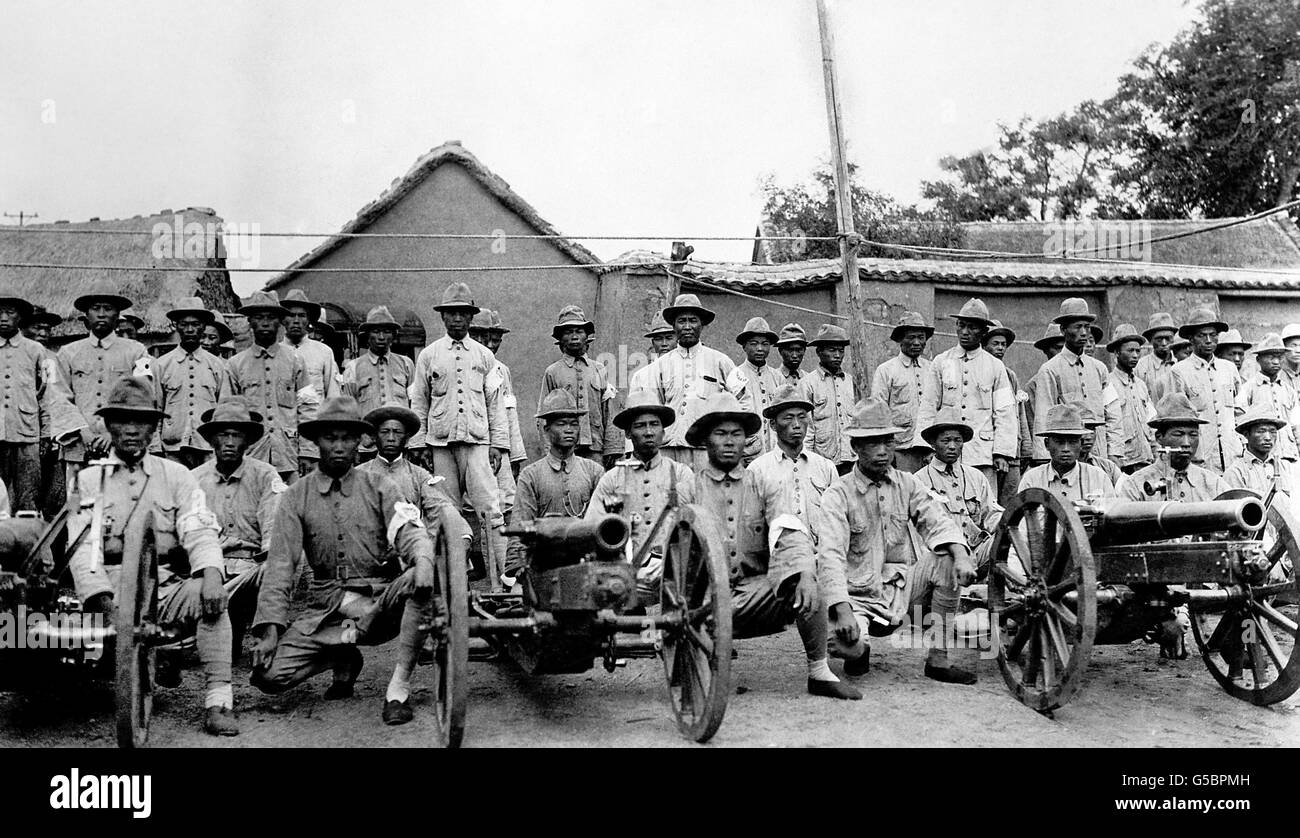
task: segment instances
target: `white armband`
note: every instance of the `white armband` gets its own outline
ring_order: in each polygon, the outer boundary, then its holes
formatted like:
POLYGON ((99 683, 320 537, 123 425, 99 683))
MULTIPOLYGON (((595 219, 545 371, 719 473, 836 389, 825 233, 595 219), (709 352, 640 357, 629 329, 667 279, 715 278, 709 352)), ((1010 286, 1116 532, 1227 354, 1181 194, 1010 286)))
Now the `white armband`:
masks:
POLYGON ((389 544, 394 546, 397 533, 407 524, 413 524, 421 528, 424 527, 419 509, 413 504, 402 500, 394 504, 394 513, 387 529, 387 539, 389 544))
POLYGON ((768 545, 769 551, 774 551, 781 535, 787 531, 797 531, 807 534, 807 529, 797 516, 789 513, 778 514, 770 523, 768 530, 768 545))

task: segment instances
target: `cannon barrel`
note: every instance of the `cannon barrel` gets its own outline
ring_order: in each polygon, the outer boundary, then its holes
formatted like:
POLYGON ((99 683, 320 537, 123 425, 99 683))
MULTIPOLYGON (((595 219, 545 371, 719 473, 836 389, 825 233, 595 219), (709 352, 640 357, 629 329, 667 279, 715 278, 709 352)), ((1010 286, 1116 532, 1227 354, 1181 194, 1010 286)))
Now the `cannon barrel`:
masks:
POLYGON ((620 553, 630 537, 630 523, 625 519, 613 514, 608 514, 592 520, 568 517, 544 517, 512 526, 504 531, 507 535, 518 536, 530 547, 534 566, 557 566, 576 562, 588 553, 595 552, 603 558, 614 558, 620 553))
POLYGON ((1265 506, 1256 498, 1197 502, 1138 502, 1126 501, 1104 502, 1098 505, 1099 514, 1093 540, 1100 544, 1131 544, 1234 529, 1246 533, 1256 532, 1264 525, 1266 516, 1265 506))

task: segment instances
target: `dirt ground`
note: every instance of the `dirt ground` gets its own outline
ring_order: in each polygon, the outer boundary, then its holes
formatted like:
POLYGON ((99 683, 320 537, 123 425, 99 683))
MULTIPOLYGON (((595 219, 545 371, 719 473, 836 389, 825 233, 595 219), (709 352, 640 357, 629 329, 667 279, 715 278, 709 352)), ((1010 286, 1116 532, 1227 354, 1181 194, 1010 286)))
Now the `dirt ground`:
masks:
MULTIPOLYGON (((1021 706, 1006 691, 995 661, 981 661, 980 682, 972 687, 936 684, 922 676, 923 652, 875 643, 872 672, 855 682, 866 693, 863 702, 838 702, 805 695, 806 674, 796 633, 739 642, 740 655, 734 666, 735 691, 712 747, 831 746, 1106 746, 1300 746, 1300 695, 1271 708, 1252 707, 1223 693, 1195 655, 1182 662, 1158 661, 1156 648, 1139 644, 1095 649, 1081 695, 1049 719, 1021 706)), ((600 667, 581 675, 526 678, 509 662, 472 662, 465 747, 697 747, 678 735, 668 708, 661 665, 655 660, 634 660, 610 675, 600 667)), ((330 678, 326 674, 282 696, 264 696, 248 685, 247 654, 236 668, 236 700, 243 731, 238 738, 216 740, 201 733, 201 672, 188 668, 180 688, 159 691, 150 743, 153 747, 424 747, 432 741, 427 669, 416 672, 416 721, 399 729, 384 727, 379 715, 391 665, 391 646, 366 650, 367 659, 354 699, 327 703, 321 696, 330 678)), ((110 690, 47 690, 0 694, 0 747, 110 747, 115 744, 110 690)))

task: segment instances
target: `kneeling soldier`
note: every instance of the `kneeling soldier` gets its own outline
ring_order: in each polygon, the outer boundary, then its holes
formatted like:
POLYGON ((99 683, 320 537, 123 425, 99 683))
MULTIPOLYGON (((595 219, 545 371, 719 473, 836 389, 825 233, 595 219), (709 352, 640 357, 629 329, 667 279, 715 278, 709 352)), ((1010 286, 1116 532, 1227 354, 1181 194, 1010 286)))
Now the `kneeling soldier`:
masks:
POLYGON ((935 453, 927 465, 914 473, 919 483, 940 501, 954 522, 961 528, 978 568, 986 564, 994 532, 1003 511, 987 480, 979 471, 960 462, 963 446, 973 438, 973 429, 961 421, 956 411, 939 415, 936 422, 921 430, 921 436, 935 453))
POLYGON ((280 693, 329 668, 334 671, 334 682, 324 695, 328 699, 350 697, 363 661, 357 645, 378 645, 400 634, 402 649, 418 649, 422 642, 421 615, 434 583, 433 542, 417 507, 407 501, 391 478, 354 468, 363 432, 375 435, 374 427, 362 419, 355 399, 345 396, 327 401, 316 419, 301 424, 300 432, 314 441, 321 455, 316 469, 282 494, 253 628, 259 640, 253 651, 252 684, 267 693, 280 693), (288 613, 295 572, 304 551, 313 573, 308 609, 290 626, 288 613), (405 569, 395 578, 384 570, 390 544, 394 547, 405 569))
POLYGON ((146 453, 163 413, 155 408, 153 384, 146 378, 126 377, 114 386, 106 403, 96 411, 106 427, 110 445, 107 459, 80 471, 78 478, 83 509, 69 527, 75 532, 90 514, 89 505, 103 503, 105 545, 103 565, 97 564, 91 538, 84 539, 69 562, 78 595, 88 612, 112 613, 114 596, 118 588, 123 536, 134 517, 152 515, 158 563, 157 573, 159 624, 165 629, 194 635, 206 682, 204 731, 212 735, 237 736, 231 681, 231 629, 222 577, 223 562, 218 540, 218 526, 193 475, 180 464, 146 453), (190 575, 186 577, 175 563, 177 547, 183 549, 190 575))

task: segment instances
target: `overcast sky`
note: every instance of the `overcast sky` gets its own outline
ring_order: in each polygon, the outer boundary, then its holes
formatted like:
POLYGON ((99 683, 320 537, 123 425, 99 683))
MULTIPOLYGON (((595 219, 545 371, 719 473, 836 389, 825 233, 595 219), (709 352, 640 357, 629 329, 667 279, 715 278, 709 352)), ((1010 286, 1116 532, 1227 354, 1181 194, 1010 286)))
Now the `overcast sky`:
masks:
MULTIPOLYGON (((122 217, 193 205, 212 207, 229 222, 258 223, 263 231, 333 232, 430 148, 457 138, 564 233, 574 235, 750 235, 758 218, 758 178, 770 171, 785 181, 804 177, 829 152, 814 1, 809 0, 638 2, 484 2, 177 2, 0 0, 0 210, 38 212, 42 221, 122 217)), ((1130 61, 1152 42, 1166 42, 1195 15, 1183 0, 831 0, 850 158, 861 166, 866 184, 913 203, 943 154, 963 154, 994 142, 997 121, 1056 114, 1086 98, 1107 96, 1130 61)), ((262 240, 260 266, 279 268, 315 244, 315 240, 262 240)), ((746 243, 695 243, 699 258, 748 259, 746 243)), ((634 247, 667 248, 667 242, 589 242, 603 259, 634 247)), ((235 289, 246 295, 269 276, 235 273, 235 289)))

